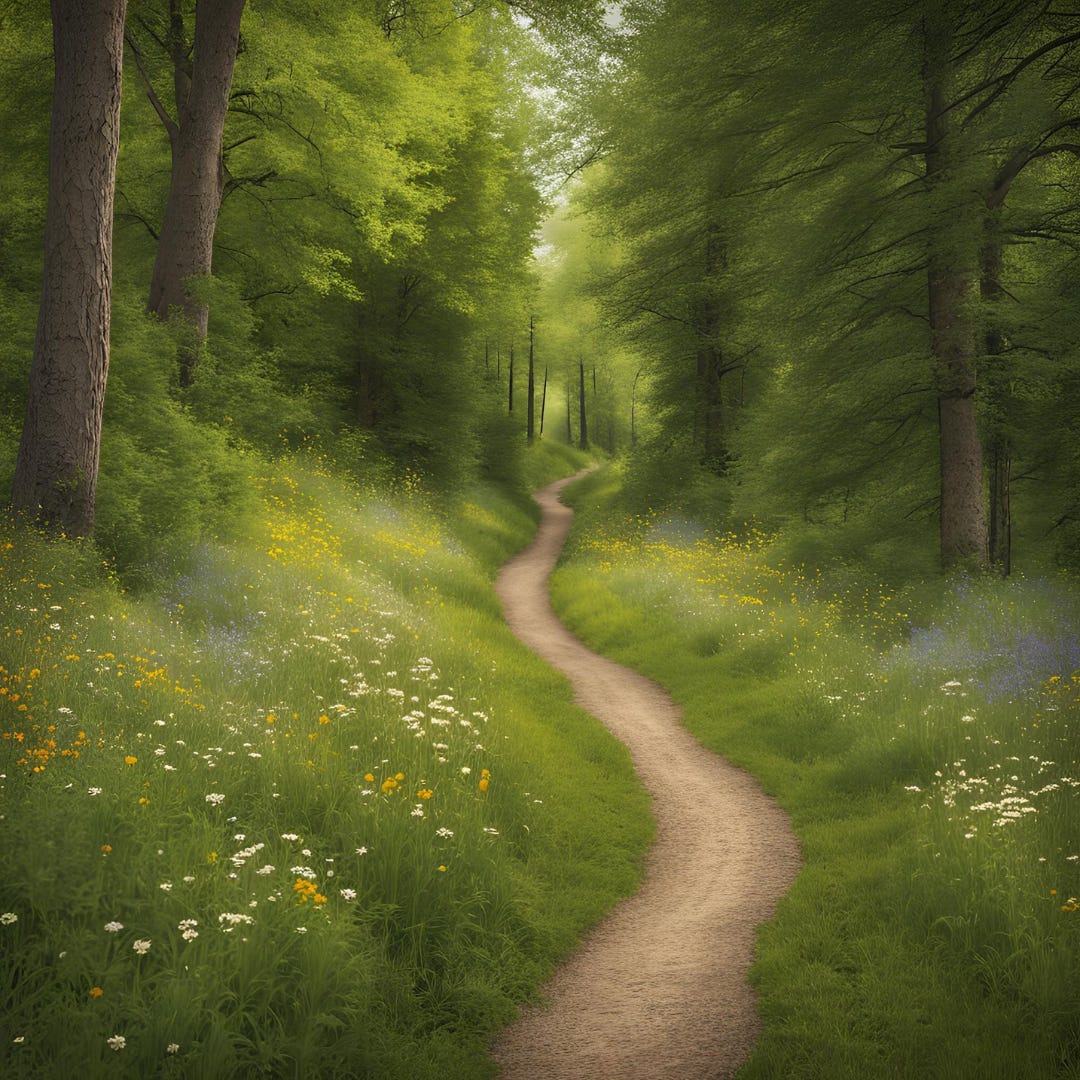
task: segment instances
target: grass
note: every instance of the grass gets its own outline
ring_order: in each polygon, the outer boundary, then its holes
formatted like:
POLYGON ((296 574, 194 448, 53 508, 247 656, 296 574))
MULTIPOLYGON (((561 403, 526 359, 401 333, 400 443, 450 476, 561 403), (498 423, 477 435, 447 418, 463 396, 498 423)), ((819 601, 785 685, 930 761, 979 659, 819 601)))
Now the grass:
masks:
POLYGON ((753 772, 790 812, 806 866, 772 922, 761 929, 753 974, 766 1029, 742 1078, 942 1077, 981 1080, 1080 1076, 1080 671, 1080 591, 1067 577, 913 583, 898 591, 847 572, 844 585, 779 560, 776 540, 749 529, 721 536, 694 521, 620 512, 618 475, 610 469, 574 485, 575 531, 552 587, 556 608, 591 645, 663 682, 684 708, 687 725, 703 743, 753 772))
MULTIPOLYGON (((428 497, 411 477, 377 492, 347 485, 311 457, 263 463, 253 481, 264 511, 245 542, 167 552, 140 574, 137 594, 114 580, 91 545, 53 541, 7 518, 0 526, 0 1071, 5 1077, 154 1076, 487 1077, 494 1072, 484 1047, 591 922, 635 886, 651 825, 625 750, 573 705, 567 684, 519 646, 502 623, 490 583, 497 565, 531 536, 535 512, 525 497, 483 487, 449 503, 428 497)), ((572 464, 545 450, 529 467, 541 475, 572 464)))

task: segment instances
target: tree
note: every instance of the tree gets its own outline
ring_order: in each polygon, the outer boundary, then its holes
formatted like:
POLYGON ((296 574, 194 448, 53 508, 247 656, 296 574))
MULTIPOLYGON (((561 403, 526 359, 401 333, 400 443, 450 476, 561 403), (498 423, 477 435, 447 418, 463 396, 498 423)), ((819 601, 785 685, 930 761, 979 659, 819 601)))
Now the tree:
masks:
POLYGON ((148 308, 164 320, 175 310, 181 311, 193 330, 195 344, 180 351, 180 384, 192 384, 199 350, 208 333, 208 305, 193 289, 194 282, 211 274, 214 236, 225 184, 222 150, 224 128, 239 41, 241 17, 247 0, 215 0, 196 5, 193 40, 189 42, 185 25, 183 0, 169 0, 167 31, 153 36, 171 58, 175 117, 167 111, 148 76, 135 37, 128 35, 152 104, 167 133, 171 157, 170 185, 157 243, 157 254, 149 291, 148 308))
MULTIPOLYGON (((951 227, 946 226, 930 237, 927 264, 929 314, 940 436, 940 549, 945 567, 968 561, 985 566, 988 556, 984 502, 982 449, 975 409, 976 328, 970 313, 974 283, 973 267, 964 260, 964 237, 956 234, 972 227, 968 207, 959 205, 951 227)), ((957 167, 949 121, 953 75, 951 57, 955 44, 955 32, 944 4, 929 0, 923 21, 925 120, 925 178, 932 199, 936 188, 953 175, 957 167)))
POLYGON ((55 75, 49 149, 49 179, 46 217, 44 274, 26 414, 17 458, 12 505, 72 535, 88 535, 93 531, 102 416, 109 361, 111 309, 113 204, 120 115, 125 0, 52 0, 55 75))
POLYGON ((530 315, 529 330, 529 356, 527 390, 528 397, 527 404, 527 441, 531 446, 535 437, 535 376, 534 353, 534 318, 530 315))

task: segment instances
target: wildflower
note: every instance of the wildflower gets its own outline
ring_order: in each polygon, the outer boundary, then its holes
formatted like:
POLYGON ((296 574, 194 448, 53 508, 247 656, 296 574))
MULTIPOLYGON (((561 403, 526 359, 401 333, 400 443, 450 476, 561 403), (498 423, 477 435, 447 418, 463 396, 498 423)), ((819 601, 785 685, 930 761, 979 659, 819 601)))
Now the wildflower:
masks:
POLYGON ((143 955, 148 952, 151 946, 151 941, 147 939, 137 939, 132 946, 133 950, 139 955, 143 955))
POLYGON ((432 789, 422 788, 417 792, 417 797, 421 799, 428 800, 432 797, 433 793, 432 789))
POLYGON ((367 854, 368 850, 366 847, 357 847, 355 850, 355 855, 361 856, 367 854))
POLYGON ((103 996, 104 990, 99 986, 93 986, 89 992, 89 996, 93 998, 97 998, 103 996))
POLYGON ((104 925, 104 930, 109 933, 117 933, 123 929, 123 924, 117 921, 112 921, 104 925))
POLYGON ((88 795, 92 796, 96 796, 101 794, 102 790, 100 787, 90 787, 88 790, 88 795))
POLYGON ((130 765, 136 764, 138 759, 132 755, 127 755, 124 759, 125 764, 130 765))
POLYGON ((109 1047, 115 1051, 119 1051, 125 1048, 126 1044, 126 1040, 124 1036, 118 1034, 110 1037, 106 1040, 109 1047))
POLYGON ((174 1054, 178 1053, 180 1048, 179 1044, 175 1043, 170 1043, 166 1048, 166 1052, 170 1054, 174 1054))
POLYGON ((13 912, 6 912, 0 915, 0 924, 5 925, 11 925, 18 921, 18 915, 13 912))
POLYGON ((357 895, 356 891, 350 888, 343 888, 339 890, 341 895, 344 900, 349 901, 355 900, 357 895))
POLYGON ((480 780, 478 784, 478 788, 480 792, 486 792, 488 789, 490 781, 486 776, 480 780))
POLYGON ((219 805, 225 800, 225 795, 221 793, 210 793, 205 796, 205 801, 215 806, 219 805))

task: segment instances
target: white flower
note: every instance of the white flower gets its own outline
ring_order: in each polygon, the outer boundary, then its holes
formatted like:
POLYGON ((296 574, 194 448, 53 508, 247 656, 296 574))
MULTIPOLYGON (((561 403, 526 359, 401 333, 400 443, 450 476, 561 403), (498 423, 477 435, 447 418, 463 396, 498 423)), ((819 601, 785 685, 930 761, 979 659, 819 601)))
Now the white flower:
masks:
POLYGON ((182 935, 183 940, 189 942, 195 939, 199 936, 199 931, 191 927, 183 930, 182 935))
POLYGON ((13 1038, 13 1043, 17 1044, 21 1044, 25 1042, 25 1036, 20 1035, 13 1038))
POLYGON ((92 796, 96 796, 102 793, 102 789, 99 787, 90 787, 88 790, 88 795, 92 796))
POLYGON ((148 952, 151 946, 151 941, 148 939, 137 939, 132 946, 133 950, 140 955, 143 955, 148 952))
POLYGON ((299 934, 303 934, 307 932, 307 928, 305 927, 299 926, 295 928, 295 932, 299 934))
POLYGON ((159 885, 160 890, 168 892, 172 890, 173 886, 171 882, 164 882, 159 885))
POLYGON ((0 925, 11 925, 18 921, 18 915, 13 912, 6 912, 0 915, 0 925))
POLYGON ((104 925, 105 931, 111 933, 117 933, 124 928, 122 923, 116 921, 112 921, 104 925))
POLYGON ((215 806, 219 805, 225 800, 225 795, 221 793, 210 793, 205 796, 205 801, 215 806))
POLYGON ((289 841, 297 841, 301 838, 297 834, 293 833, 285 833, 281 835, 281 839, 289 841))
POLYGON ((344 900, 349 901, 355 900, 357 895, 356 891, 350 888, 340 888, 340 894, 344 900))
POLYGON ((179 1052, 180 1048, 179 1044, 175 1043, 169 1043, 165 1051, 170 1054, 175 1054, 179 1052))
POLYGON ((355 849, 355 854, 360 856, 365 855, 369 850, 365 847, 359 847, 355 849))
POLYGON ((124 1036, 117 1034, 107 1039, 107 1044, 115 1051, 123 1050, 126 1045, 126 1040, 124 1036))

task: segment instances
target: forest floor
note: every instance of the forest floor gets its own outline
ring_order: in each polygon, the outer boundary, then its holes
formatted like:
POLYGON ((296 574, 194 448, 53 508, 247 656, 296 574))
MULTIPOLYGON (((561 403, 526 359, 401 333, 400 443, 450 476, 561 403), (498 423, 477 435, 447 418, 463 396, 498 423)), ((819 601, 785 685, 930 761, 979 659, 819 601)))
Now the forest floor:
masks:
POLYGON ((760 1026, 748 978, 757 926, 768 919, 800 868, 800 852, 786 815, 750 776, 703 747, 683 729, 680 709, 656 683, 589 650, 562 625, 551 608, 546 585, 571 527, 572 511, 558 500, 569 477, 537 492, 543 518, 535 542, 503 567, 497 585, 509 626, 526 645, 570 678, 578 704, 605 723, 629 749, 636 770, 651 797, 657 836, 646 857, 644 885, 604 920, 544 988, 544 1003, 528 1007, 492 1048, 505 1080, 602 1076, 610 1080, 661 1080, 678 1077, 730 1077, 749 1055, 760 1026))

